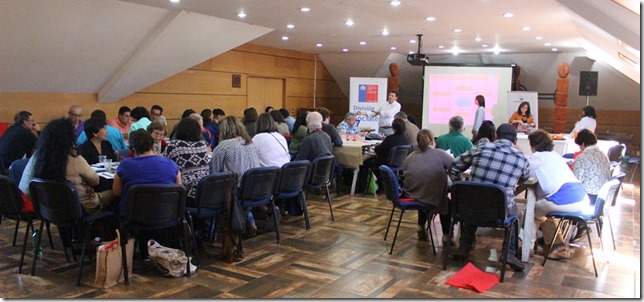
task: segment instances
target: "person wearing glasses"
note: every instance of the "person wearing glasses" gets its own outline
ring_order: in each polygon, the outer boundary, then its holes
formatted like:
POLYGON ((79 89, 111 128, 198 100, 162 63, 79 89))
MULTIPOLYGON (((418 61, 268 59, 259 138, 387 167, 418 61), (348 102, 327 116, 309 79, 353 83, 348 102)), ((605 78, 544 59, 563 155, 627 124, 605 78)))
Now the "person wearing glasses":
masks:
POLYGON ((78 105, 71 105, 68 112, 69 120, 71 121, 72 125, 74 128, 74 135, 75 135, 77 139, 79 135, 83 132, 84 132, 84 122, 82 119, 82 108, 78 105))

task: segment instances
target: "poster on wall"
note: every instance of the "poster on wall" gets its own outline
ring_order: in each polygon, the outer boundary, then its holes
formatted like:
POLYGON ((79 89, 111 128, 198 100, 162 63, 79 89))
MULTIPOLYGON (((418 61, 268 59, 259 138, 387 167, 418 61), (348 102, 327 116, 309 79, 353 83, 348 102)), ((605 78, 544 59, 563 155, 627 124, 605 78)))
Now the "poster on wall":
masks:
MULTIPOLYGON (((387 78, 373 78, 351 77, 350 82, 349 111, 354 113, 358 111, 371 111, 379 108, 379 103, 384 103, 387 99, 387 78)), ((379 116, 370 117, 362 115, 358 115, 357 118, 358 128, 365 128, 378 129, 379 116)))
POLYGON ((524 102, 529 102, 530 114, 534 117, 535 127, 537 129, 539 128, 538 109, 538 93, 530 91, 508 91, 508 99, 507 116, 506 120, 509 120, 513 113, 518 111, 520 104, 524 102))

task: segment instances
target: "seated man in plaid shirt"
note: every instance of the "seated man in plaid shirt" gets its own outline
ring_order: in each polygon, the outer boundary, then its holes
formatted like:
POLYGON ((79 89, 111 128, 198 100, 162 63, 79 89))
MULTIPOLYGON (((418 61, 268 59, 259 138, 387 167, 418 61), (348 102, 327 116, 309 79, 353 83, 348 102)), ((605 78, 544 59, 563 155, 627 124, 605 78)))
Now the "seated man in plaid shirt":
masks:
MULTIPOLYGON (((514 147, 517 140, 517 131, 511 124, 505 123, 496 128, 497 140, 493 142, 484 143, 476 146, 455 158, 453 166, 449 169, 449 175, 452 180, 460 180, 460 174, 471 167, 471 180, 474 181, 494 183, 505 188, 507 193, 507 213, 511 215, 517 213, 517 209, 514 203, 514 191, 519 181, 529 178, 529 162, 523 153, 514 147)), ((477 227, 463 223, 458 251, 453 256, 457 258, 467 258, 475 240, 477 227)), ((525 268, 524 264, 514 255, 518 244, 512 239, 509 244, 507 264, 514 270, 519 272, 525 268)))

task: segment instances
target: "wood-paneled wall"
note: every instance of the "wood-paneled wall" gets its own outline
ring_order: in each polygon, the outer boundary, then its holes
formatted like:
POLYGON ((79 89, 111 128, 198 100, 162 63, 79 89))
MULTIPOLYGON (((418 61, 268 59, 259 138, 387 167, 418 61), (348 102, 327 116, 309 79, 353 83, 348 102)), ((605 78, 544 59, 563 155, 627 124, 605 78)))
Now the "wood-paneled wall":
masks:
MULTIPOLYGON (((228 115, 242 116, 244 110, 247 106, 247 85, 249 76, 256 76, 283 79, 285 84, 284 107, 294 114, 302 107, 327 107, 337 114, 332 121, 336 123, 341 121, 348 106, 348 101, 321 61, 317 60, 314 54, 304 53, 249 44, 245 44, 190 68, 114 103, 98 103, 96 94, 79 94, 59 92, 45 93, 0 93, 0 121, 12 123, 14 114, 22 110, 30 111, 41 126, 51 119, 65 116, 70 105, 77 104, 83 108, 83 118, 88 118, 91 112, 96 109, 104 110, 109 118, 115 117, 120 106, 143 106, 149 109, 154 104, 160 104, 164 109, 163 115, 168 119, 169 128, 173 126, 179 119, 184 110, 190 108, 198 112, 204 109, 222 108, 228 115), (237 88, 232 87, 232 74, 241 74, 241 87, 237 88)), ((261 113, 265 108, 257 108, 261 113)))

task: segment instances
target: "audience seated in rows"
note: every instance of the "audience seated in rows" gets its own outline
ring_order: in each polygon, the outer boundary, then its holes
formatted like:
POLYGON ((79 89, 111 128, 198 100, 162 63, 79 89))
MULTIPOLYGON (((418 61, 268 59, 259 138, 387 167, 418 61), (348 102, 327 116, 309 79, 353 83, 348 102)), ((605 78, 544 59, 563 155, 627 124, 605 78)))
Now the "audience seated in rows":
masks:
POLYGON ((367 187, 367 179, 369 171, 375 174, 379 192, 383 187, 381 180, 379 167, 384 164, 387 165, 388 156, 391 149, 396 146, 409 145, 410 143, 405 135, 405 124, 403 120, 399 118, 397 118, 392 121, 393 134, 386 137, 382 142, 374 148, 375 156, 364 161, 364 165, 360 167, 359 178, 359 190, 365 190, 367 187))
MULTIPOLYGON (((118 129, 111 126, 107 123, 106 128, 107 134, 105 140, 109 142, 113 150, 118 151, 124 151, 129 149, 122 134, 118 129)), ((94 110, 91 114, 90 118, 96 118, 106 120, 106 115, 104 111, 100 110, 94 110)), ((88 135, 86 130, 79 135, 76 144, 79 146, 87 141, 88 135)))
POLYGON ((284 122, 284 119, 281 113, 277 110, 272 110, 269 114, 275 122, 276 128, 278 133, 282 135, 288 135, 289 133, 289 129, 288 125, 284 122))
POLYGON ((279 114, 279 111, 274 110, 269 113, 264 113, 260 114, 257 123, 257 134, 252 139, 253 143, 258 149, 259 160, 262 167, 275 166, 280 167, 290 161, 290 155, 288 151, 288 146, 286 140, 283 135, 280 135, 277 130, 276 125, 272 117, 274 112, 279 114))
POLYGON ((307 114, 306 123, 308 128, 309 134, 303 138, 299 148, 299 150, 295 158, 297 160, 308 160, 312 162, 317 158, 324 155, 332 155, 332 145, 330 136, 322 130, 323 118, 319 112, 311 112, 307 114))

